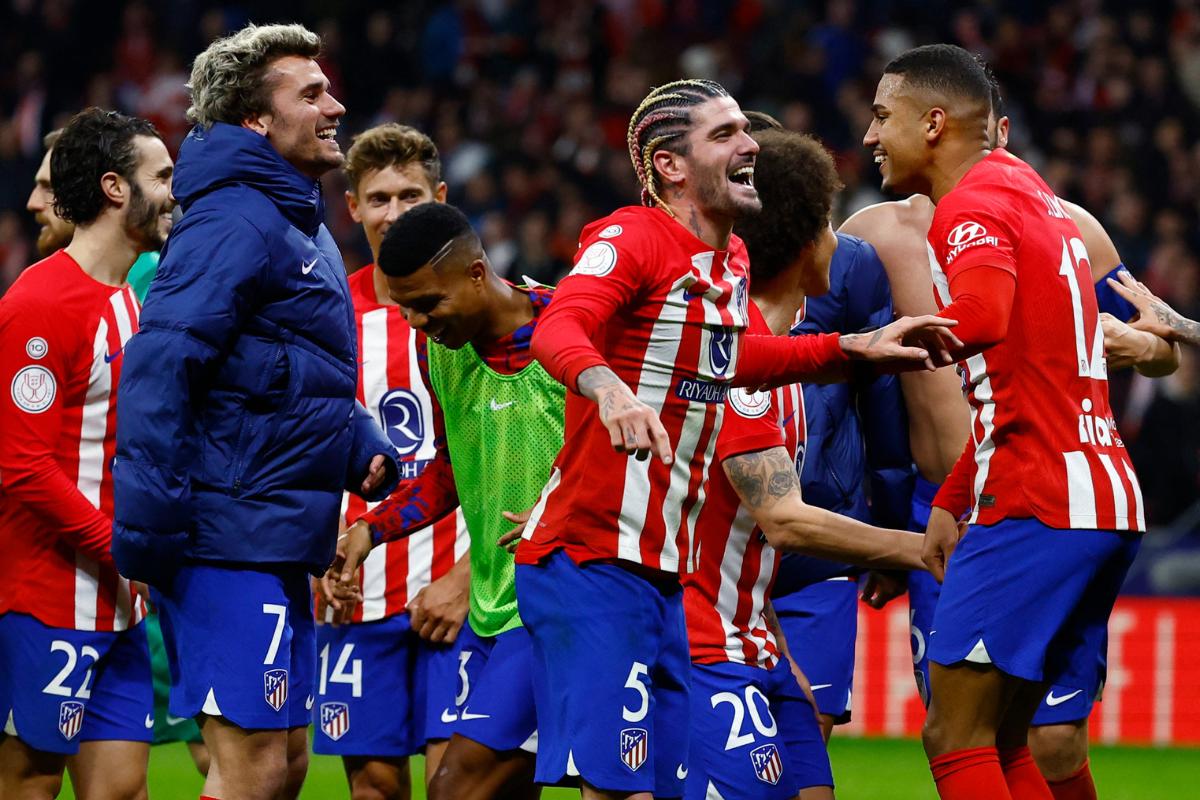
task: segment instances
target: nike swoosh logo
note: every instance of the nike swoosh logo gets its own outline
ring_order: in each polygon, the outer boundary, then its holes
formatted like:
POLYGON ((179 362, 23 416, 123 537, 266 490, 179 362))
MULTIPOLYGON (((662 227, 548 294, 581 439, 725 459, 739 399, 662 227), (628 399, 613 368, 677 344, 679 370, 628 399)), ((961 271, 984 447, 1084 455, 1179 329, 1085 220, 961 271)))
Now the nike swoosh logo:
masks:
POLYGON ((490 715, 484 714, 473 714, 466 708, 464 708, 460 716, 460 721, 466 721, 478 719, 485 719, 490 718, 490 715))
POLYGON ((1047 696, 1045 701, 1047 705, 1053 707, 1061 704, 1080 694, 1082 690, 1078 689, 1060 697, 1055 697, 1053 690, 1050 691, 1047 696))
POLYGON ((119 347, 115 352, 105 353, 104 357, 105 363, 110 363, 122 354, 124 347, 123 345, 120 349, 119 347))
POLYGON ((169 726, 175 726, 188 721, 188 718, 182 718, 173 716, 168 713, 165 718, 166 724, 169 726))
POLYGON ((152 729, 154 724, 153 715, 151 714, 147 714, 145 720, 145 727, 148 729, 152 729))
POLYGON ((500 411, 513 405, 518 401, 514 400, 503 403, 498 403, 494 397, 490 401, 490 407, 493 412, 500 411))
POLYGON ((796 411, 791 414, 782 421, 781 426, 786 426, 796 417, 796 411))
POLYGON ((814 691, 826 688, 830 688, 832 685, 830 682, 825 684, 811 685, 810 689, 814 691))
POLYGON ((685 765, 681 764, 677 768, 676 775, 677 779, 682 780, 686 779, 689 771, 685 765))
POLYGON ((306 700, 305 706, 307 710, 311 710, 314 703, 314 699, 312 695, 309 695, 306 700))
POLYGON ((458 717, 457 714, 453 713, 448 707, 441 712, 441 722, 447 724, 457 721, 458 717))
POLYGON ((307 274, 311 273, 317 262, 317 259, 315 259, 308 263, 302 263, 302 274, 308 275, 307 274))

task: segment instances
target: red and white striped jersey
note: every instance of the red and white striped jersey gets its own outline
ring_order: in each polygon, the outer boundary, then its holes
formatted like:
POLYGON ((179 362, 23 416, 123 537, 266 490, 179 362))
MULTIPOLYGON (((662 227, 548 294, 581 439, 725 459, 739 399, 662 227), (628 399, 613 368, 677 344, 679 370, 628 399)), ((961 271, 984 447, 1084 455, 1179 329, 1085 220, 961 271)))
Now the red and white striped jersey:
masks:
POLYGON ((972 167, 954 189, 938 202, 927 239, 938 307, 952 303, 950 286, 956 275, 973 268, 1001 268, 1015 275, 1016 289, 1005 339, 963 363, 966 393, 971 407, 974 456, 972 523, 989 525, 1008 518, 1035 518, 1050 527, 1065 529, 1145 530, 1144 506, 1138 481, 1110 409, 1104 344, 1088 256, 1078 229, 1059 200, 1031 167, 1000 148, 972 167))
MULTIPOLYGON (((717 439, 715 459, 709 470, 707 499, 696 524, 696 570, 682 575, 686 620, 692 661, 699 663, 729 662, 772 668, 780 655, 774 635, 768 628, 764 611, 779 565, 780 555, 767 541, 748 510, 743 507, 722 466, 725 459, 782 446, 795 462, 806 436, 802 386, 795 384, 764 393, 732 388, 727 398, 723 425, 717 439)), ((771 333, 755 306, 750 304, 750 333, 771 333)))
MULTIPOLYGON (((373 280, 375 265, 368 265, 348 277, 355 312, 359 351, 358 398, 386 432, 400 456, 401 479, 415 479, 435 455, 435 435, 441 424, 438 410, 418 363, 417 340, 422 335, 409 326, 397 306, 379 304, 373 280)), ((373 621, 404 612, 409 601, 425 586, 446 574, 468 547, 469 540, 460 509, 429 526, 404 539, 382 543, 373 549, 361 568, 363 599, 355 611, 354 621, 373 621)), ((376 505, 347 492, 343 499, 344 520, 350 524, 376 505)))
POLYGON ((105 285, 88 276, 71 256, 61 250, 27 269, 0 300, 0 417, 0 565, 0 612, 28 613, 49 627, 94 631, 123 631, 144 617, 143 603, 116 569, 111 558, 112 493, 111 464, 115 454, 116 402, 124 347, 138 329, 139 306, 131 288, 105 285))
POLYGON ((688 563, 696 520, 705 502, 705 476, 711 464, 729 383, 736 370, 741 336, 747 325, 748 258, 742 241, 733 235, 727 250, 716 251, 659 208, 628 207, 585 227, 572 273, 562 281, 538 331, 556 314, 590 314, 602 321, 591 342, 611 368, 643 401, 657 412, 676 450, 671 466, 654 457, 643 461, 615 452, 593 402, 571 391, 566 395, 565 442, 540 503, 536 507, 516 556, 517 563, 535 563, 561 547, 577 563, 598 559, 617 559, 676 574, 688 563))

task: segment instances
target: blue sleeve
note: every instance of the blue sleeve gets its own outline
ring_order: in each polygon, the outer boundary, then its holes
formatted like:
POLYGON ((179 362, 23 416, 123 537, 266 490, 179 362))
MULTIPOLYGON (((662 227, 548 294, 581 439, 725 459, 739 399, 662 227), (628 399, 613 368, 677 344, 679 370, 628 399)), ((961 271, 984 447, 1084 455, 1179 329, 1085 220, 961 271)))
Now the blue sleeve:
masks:
MULTIPOLYGON (((904 530, 908 527, 915 474, 908 439, 907 419, 898 376, 872 373, 860 372, 855 392, 866 452, 872 519, 876 525, 904 530)), ((892 322, 894 314, 890 288, 885 269, 873 246, 861 241, 853 256, 855 261, 848 274, 853 282, 848 293, 850 300, 847 316, 848 330, 864 330, 882 327, 892 322)))
POLYGON ((1136 308, 1109 286, 1106 279, 1119 280, 1118 273, 1127 269, 1123 264, 1119 264, 1095 285, 1095 289, 1099 312, 1106 312, 1122 321, 1127 322, 1137 314, 1136 308))
POLYGON ((140 330, 126 346, 117 402, 118 427, 116 453, 113 468, 114 493, 113 556, 120 571, 128 578, 154 583, 167 579, 181 559, 191 532, 190 465, 197 458, 196 425, 197 404, 211 382, 213 370, 230 349, 258 300, 269 266, 269 248, 262 234, 241 216, 203 212, 181 223, 164 254, 152 293, 140 317, 140 330))
POLYGON ((384 500, 397 487, 399 480, 399 468, 397 454, 389 439, 363 405, 356 401, 353 409, 351 453, 345 489, 370 501, 384 500), (385 455, 387 476, 381 487, 368 495, 362 495, 361 485, 367 474, 371 460, 378 454, 385 455))

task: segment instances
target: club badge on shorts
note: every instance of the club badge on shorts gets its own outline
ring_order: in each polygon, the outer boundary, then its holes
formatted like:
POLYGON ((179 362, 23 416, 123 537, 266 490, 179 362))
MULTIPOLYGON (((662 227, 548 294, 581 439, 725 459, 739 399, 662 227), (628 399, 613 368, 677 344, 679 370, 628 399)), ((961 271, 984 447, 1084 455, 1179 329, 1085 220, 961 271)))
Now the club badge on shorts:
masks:
POLYGON ((58 725, 58 730, 67 741, 74 739, 81 731, 84 718, 84 704, 74 701, 63 701, 60 706, 58 725))
POLYGON ((264 672, 264 697, 268 705, 278 712, 287 700, 288 692, 288 678, 287 671, 283 669, 275 669, 264 672))
POLYGON ((756 774, 759 780, 775 786, 782 776, 783 764, 776 744, 769 743, 751 751, 749 755, 756 774))
POLYGON ((620 731, 620 754, 622 762, 632 771, 636 771, 644 764, 648 753, 648 734, 646 729, 638 728, 627 728, 620 731))
POLYGON ((330 702, 320 705, 320 726, 323 733, 331 740, 338 741, 349 729, 349 712, 348 705, 343 702, 330 702))

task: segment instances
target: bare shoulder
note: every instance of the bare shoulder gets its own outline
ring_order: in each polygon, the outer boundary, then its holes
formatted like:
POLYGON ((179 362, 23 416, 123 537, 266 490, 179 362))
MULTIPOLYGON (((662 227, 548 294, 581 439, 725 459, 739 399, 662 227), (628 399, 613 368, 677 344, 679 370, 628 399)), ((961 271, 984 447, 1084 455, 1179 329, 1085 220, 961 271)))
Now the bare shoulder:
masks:
POLYGON ((905 200, 881 203, 862 209, 847 220, 838 231, 863 239, 873 245, 886 270, 891 286, 895 311, 900 314, 912 315, 936 312, 928 260, 926 240, 934 209, 933 203, 925 196, 915 195, 905 200))

